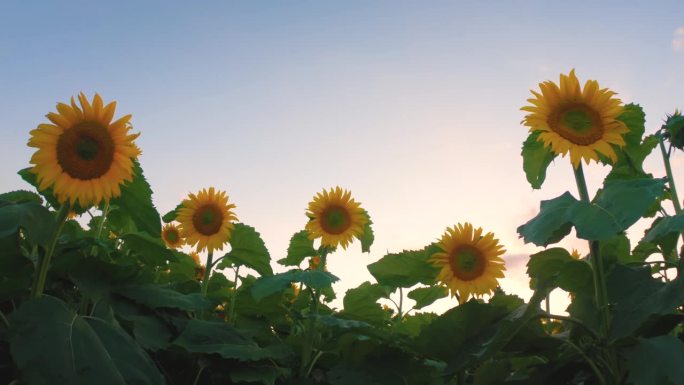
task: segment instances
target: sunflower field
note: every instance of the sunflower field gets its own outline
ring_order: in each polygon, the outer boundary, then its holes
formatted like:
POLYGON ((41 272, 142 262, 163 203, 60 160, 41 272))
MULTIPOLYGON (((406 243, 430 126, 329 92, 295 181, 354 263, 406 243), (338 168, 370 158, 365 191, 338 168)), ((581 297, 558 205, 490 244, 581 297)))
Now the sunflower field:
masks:
POLYGON ((336 186, 315 193, 302 215, 302 230, 292 235, 288 250, 268 251, 258 231, 236 215, 236 205, 225 191, 212 187, 199 188, 176 206, 159 211, 152 203, 152 190, 141 167, 130 115, 117 116, 116 103, 81 94, 47 114, 47 121, 30 132, 27 145, 35 149, 29 167, 17 172, 33 189, 0 193, 0 382, 15 385, 127 385, 309 384, 356 385, 632 384, 637 385, 684 384, 684 256, 678 244, 684 233, 684 217, 670 166, 670 155, 684 147, 684 117, 676 110, 655 133, 645 136, 644 113, 638 104, 623 104, 612 91, 591 80, 582 85, 573 70, 557 82, 541 82, 523 109, 529 134, 522 146, 522 167, 531 187, 541 189, 550 163, 572 167, 576 179, 562 196, 540 202, 538 214, 516 229, 521 239, 544 249, 528 257, 527 272, 534 293, 528 301, 502 291, 497 281, 505 276, 505 248, 494 234, 459 217, 440 235, 413 250, 390 252, 366 267, 376 280, 337 294, 331 287, 338 279, 325 263, 332 252, 353 249, 369 252, 374 239, 371 215, 350 191, 336 186), (595 196, 591 196, 582 170, 597 163, 612 167, 595 196), (567 292, 572 301, 564 314, 551 313, 548 297, 553 290, 567 292), (587 256, 555 245, 572 232, 587 242, 587 256), (642 162, 653 152, 663 159, 664 176, 645 173, 642 162), (625 232, 640 220, 651 224, 638 242, 629 239, 625 232), (444 297, 451 297, 451 309, 439 315, 424 309, 444 297), (343 307, 332 306, 337 297, 343 307))

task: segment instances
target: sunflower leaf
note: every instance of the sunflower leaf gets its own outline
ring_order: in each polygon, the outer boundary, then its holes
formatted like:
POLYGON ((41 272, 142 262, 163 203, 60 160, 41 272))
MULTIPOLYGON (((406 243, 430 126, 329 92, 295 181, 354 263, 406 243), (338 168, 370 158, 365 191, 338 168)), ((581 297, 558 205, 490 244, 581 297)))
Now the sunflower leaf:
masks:
POLYGON ((293 269, 286 272, 259 278, 251 287, 251 292, 254 298, 258 301, 277 292, 283 291, 288 288, 295 282, 300 282, 314 289, 321 290, 332 285, 335 282, 339 280, 339 278, 328 272, 317 270, 304 271, 300 269, 293 269))
POLYGON ((607 181, 592 203, 577 200, 568 192, 554 199, 542 201, 538 215, 516 230, 526 243, 531 242, 542 247, 557 242, 570 233, 573 224, 579 238, 590 240, 607 240, 626 230, 646 213, 664 191, 664 179, 641 178, 637 179, 607 181))
POLYGON ((370 248, 374 240, 374 233, 372 229, 372 221, 367 211, 363 209, 363 215, 366 215, 367 221, 364 226, 363 233, 357 237, 360 240, 362 248, 362 252, 366 253, 370 252, 370 248))
POLYGON ((381 298, 389 298, 393 288, 377 284, 372 284, 368 280, 356 288, 347 290, 343 300, 344 309, 339 315, 340 317, 353 319, 374 324, 382 323, 388 320, 389 316, 388 312, 384 311, 381 306, 377 301, 381 298))
POLYGON ((162 219, 164 223, 169 223, 175 221, 177 217, 178 213, 179 210, 184 207, 183 206, 181 202, 172 210, 168 212, 162 216, 162 219))
POLYGON ((630 131, 623 136, 628 147, 631 146, 639 146, 641 142, 645 129, 645 114, 642 108, 637 104, 630 103, 624 106, 623 112, 616 118, 625 124, 630 131))
POLYGON ((413 299, 416 303, 414 307, 416 309, 421 309, 432 304, 437 300, 441 299, 447 296, 448 292, 447 288, 440 286, 430 286, 428 287, 421 287, 414 289, 407 294, 408 298, 413 299))
POLYGON ((537 140, 540 132, 536 131, 529 135, 523 144, 522 148, 523 166, 527 179, 533 189, 540 189, 546 177, 546 170, 555 157, 556 156, 549 147, 545 146, 543 142, 537 140))
POLYGON ((12 326, 9 340, 12 357, 27 384, 78 384, 93 383, 109 385, 139 384, 143 385, 164 384, 165 380, 151 359, 130 336, 115 323, 92 317, 82 317, 76 314, 61 300, 47 295, 26 302, 16 311, 8 317, 12 326))
POLYGON ((274 345, 263 348, 231 326, 223 322, 214 322, 194 319, 189 321, 179 336, 173 343, 173 344, 193 353, 217 354, 224 358, 242 361, 257 361, 272 358, 282 358, 288 356, 291 352, 285 345, 274 345))
POLYGON ((541 201, 539 214, 534 218, 518 228, 517 231, 521 237, 527 243, 531 242, 539 246, 546 246, 558 242, 571 232, 572 224, 567 217, 567 212, 574 204, 578 202, 569 192, 565 192, 564 194, 554 199, 541 201))
MULTIPOLYGON (((24 181, 35 187, 39 194, 46 200, 49 205, 57 210, 61 207, 61 203, 57 200, 51 187, 41 190, 39 189, 39 185, 37 175, 32 172, 30 167, 18 171, 18 173, 24 181)), ((80 215, 86 212, 88 208, 83 208, 77 203, 71 205, 70 210, 80 215)))
POLYGON ((47 246, 51 239, 54 230, 55 224, 53 213, 46 208, 34 201, 19 203, 8 203, 0 206, 0 237, 4 237, 16 233, 19 228, 24 228, 26 236, 29 242, 43 246, 47 246))
POLYGON ((138 161, 136 160, 133 167, 133 181, 121 185, 121 196, 111 200, 111 204, 115 205, 125 210, 129 215, 139 230, 144 231, 155 237, 161 237, 161 223, 160 216, 152 201, 152 191, 150 186, 144 176, 143 171, 138 161))
POLYGON ((684 369, 681 364, 684 360, 684 343, 675 336, 667 335, 646 339, 640 339, 638 343, 632 351, 628 361, 629 375, 630 383, 637 385, 668 384, 679 384, 684 383, 684 369))
POLYGON ((20 203, 32 201, 38 204, 43 204, 43 199, 38 194, 25 190, 16 190, 14 191, 8 192, 0 194, 0 205, 2 205, 2 201, 5 201, 15 203, 20 203))
POLYGON ((307 230, 303 230, 296 233, 291 237, 287 252, 286 258, 278 260, 278 263, 285 266, 299 266, 305 258, 316 255, 316 251, 313 246, 313 240, 309 238, 307 230))
POLYGON ((379 260, 367 266, 368 270, 380 284, 396 288, 401 287, 406 288, 411 287, 419 283, 426 284, 433 284, 440 269, 427 262, 432 255, 440 250, 437 245, 433 244, 421 250, 411 251, 405 251, 398 253, 391 253, 386 255, 379 260))
POLYGON ((259 233, 253 227, 240 223, 235 223, 229 242, 231 246, 231 251, 227 253, 223 261, 218 264, 217 268, 221 269, 235 265, 242 265, 253 269, 258 272, 261 276, 270 276, 274 274, 270 265, 270 255, 259 233))

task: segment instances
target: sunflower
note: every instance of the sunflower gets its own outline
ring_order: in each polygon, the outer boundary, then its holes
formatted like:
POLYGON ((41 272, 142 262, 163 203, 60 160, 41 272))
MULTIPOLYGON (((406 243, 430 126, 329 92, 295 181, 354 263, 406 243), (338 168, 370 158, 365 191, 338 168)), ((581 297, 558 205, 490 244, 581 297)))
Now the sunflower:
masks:
POLYGON ((184 244, 183 238, 181 237, 180 232, 176 225, 172 224, 166 224, 162 230, 162 238, 167 246, 170 248, 178 248, 184 244))
POLYGON ((447 229, 437 245, 443 250, 432 255, 430 262, 441 269, 436 279, 444 284, 450 289, 452 297, 458 294, 460 303, 465 303, 471 295, 477 297, 493 292, 498 285, 497 278, 503 278, 505 269, 504 262, 500 257, 505 251, 491 232, 482 236, 482 228, 474 229, 470 223, 464 223, 447 229))
POLYGON ((195 263, 195 279, 199 281, 203 280, 204 278, 206 267, 201 263, 200 256, 198 253, 193 251, 188 254, 192 258, 195 263))
POLYGON ((630 131, 625 124, 616 118, 624 111, 620 99, 614 98, 615 93, 606 88, 600 89, 597 80, 588 80, 582 89, 573 69, 568 76, 560 74, 560 87, 549 80, 539 84, 541 94, 531 90, 535 97, 527 100, 532 104, 520 109, 531 113, 524 118, 524 124, 529 127, 530 132, 540 132, 537 140, 550 147, 553 152, 564 156, 569 152, 573 168, 578 168, 582 159, 588 164, 590 160, 599 161, 599 153, 609 158, 613 163, 618 158, 611 144, 620 147, 626 145, 622 135, 630 131))
POLYGON ((134 144, 134 139, 140 134, 129 134, 131 114, 112 122, 117 102, 111 102, 105 106, 101 97, 96 93, 91 104, 82 92, 78 97, 80 108, 72 97, 70 105, 57 103, 57 113, 48 113, 47 117, 53 124, 41 124, 32 131, 28 146, 37 148, 30 161, 33 165, 32 172, 36 174, 40 191, 52 188, 57 199, 62 203, 68 200, 72 205, 76 202, 82 207, 97 205, 103 200, 108 202, 112 197, 118 197, 121 193, 120 187, 124 182, 133 180, 133 162, 142 151, 134 144))
POLYGON ((571 253, 571 257, 574 259, 578 260, 581 259, 581 255, 579 251, 578 250, 573 248, 571 253))
POLYGON ((211 253, 215 250, 222 249, 223 245, 229 241, 234 226, 232 221, 237 219, 231 210, 237 206, 228 203, 228 195, 223 191, 217 191, 213 187, 199 191, 196 195, 191 193, 182 203, 182 208, 178 210, 177 220, 180 224, 181 235, 189 245, 197 247, 197 252, 206 249, 211 253))
POLYGON ((357 237, 364 233, 364 227, 368 221, 368 217, 358 203, 353 200, 349 191, 337 187, 328 191, 324 190, 316 195, 313 200, 309 203, 307 215, 311 220, 305 225, 310 239, 321 238, 321 246, 337 247, 339 244, 345 249, 352 240, 355 235, 357 237))

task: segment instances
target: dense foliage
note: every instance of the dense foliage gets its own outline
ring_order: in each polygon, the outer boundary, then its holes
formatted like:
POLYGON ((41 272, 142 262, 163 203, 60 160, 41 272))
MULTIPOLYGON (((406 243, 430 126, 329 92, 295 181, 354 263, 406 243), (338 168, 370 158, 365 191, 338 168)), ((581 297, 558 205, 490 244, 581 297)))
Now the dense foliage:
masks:
MULTIPOLYGON (((665 129, 644 138, 644 115, 639 105, 627 105, 619 118, 629 129, 624 147, 615 147, 617 160, 600 159, 612 169, 594 198, 568 192, 541 203, 539 214, 517 229, 524 241, 548 248, 530 256, 527 270, 534 293, 528 302, 499 290, 485 299, 472 299, 439 315, 421 310, 449 293, 436 279, 439 270, 429 259, 441 249, 436 243, 414 250, 391 252, 367 266, 376 282, 367 282, 342 294, 333 292, 331 284, 339 279, 326 269, 326 258, 335 248, 319 245, 303 230, 294 234, 284 257, 276 262, 290 270, 275 274, 273 258, 256 229, 245 223, 235 223, 226 253, 213 259, 202 275, 191 255, 166 247, 161 237, 162 222, 174 221, 180 206, 162 217, 152 203, 152 190, 136 162, 132 181, 123 184, 120 196, 90 208, 73 207, 55 198, 50 189, 0 193, 0 382, 15 384, 321 384, 343 385, 450 384, 684 384, 684 344, 682 338, 684 287, 682 258, 677 247, 684 223, 671 173, 665 139, 678 136, 681 119, 673 119, 676 130, 669 137, 665 129), (565 315, 553 315, 540 306, 553 289, 567 291, 573 300, 565 315), (590 256, 577 258, 564 248, 552 247, 574 229, 578 237, 589 241, 590 256), (643 160, 660 145, 668 176, 657 178, 643 171, 643 160), (641 219, 653 222, 638 244, 631 244, 625 232, 641 219), (380 299, 398 299, 395 309, 380 305, 380 299), (337 295, 342 295, 342 310, 329 305, 337 295), (662 203, 673 200, 676 213, 668 213, 662 203), (402 306, 405 296, 416 303, 410 310, 402 306), (36 287, 45 273, 44 291, 36 287), (66 217, 70 209, 80 220, 66 217), (44 270, 47 253, 53 254, 44 270)), ((532 133, 523 146, 524 171, 532 187, 540 188, 555 154, 532 133)), ((374 240, 369 213, 364 212, 363 230, 351 246, 368 252, 374 240)), ((35 175, 28 169, 18 172, 27 183, 39 188, 35 175)))

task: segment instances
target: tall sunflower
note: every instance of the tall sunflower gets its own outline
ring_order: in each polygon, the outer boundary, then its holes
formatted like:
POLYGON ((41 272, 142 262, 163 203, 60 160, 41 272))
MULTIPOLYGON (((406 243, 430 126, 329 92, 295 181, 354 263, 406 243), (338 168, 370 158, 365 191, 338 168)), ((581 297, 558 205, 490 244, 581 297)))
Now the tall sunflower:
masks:
POLYGON ((166 245, 171 248, 177 248, 183 245, 184 241, 177 226, 173 224, 166 224, 162 230, 162 238, 166 245))
POLYGON ((442 251, 432 255, 430 262, 441 269, 436 279, 445 284, 450 290, 452 296, 458 295, 460 303, 465 303, 470 296, 479 297, 493 292, 498 285, 497 278, 503 278, 505 269, 504 262, 499 256, 506 252, 494 237, 493 233, 489 232, 483 236, 482 228, 474 229, 470 223, 464 223, 447 229, 438 244, 442 251))
POLYGON ((126 181, 131 181, 133 177, 133 162, 142 151, 133 143, 139 134, 129 134, 131 114, 112 122, 116 106, 116 101, 105 105, 100 95, 96 93, 91 104, 82 92, 78 95, 79 107, 72 96, 70 105, 57 103, 57 113, 48 113, 47 117, 53 124, 41 124, 32 131, 28 146, 38 148, 29 162, 34 165, 31 172, 36 173, 40 191, 52 187, 56 198, 62 203, 68 200, 72 205, 76 202, 83 207, 98 205, 101 201, 120 196, 120 186, 126 181))
POLYGON ((229 241, 234 226, 232 222, 237 219, 235 215, 231 210, 237 206, 228 203, 228 195, 223 191, 217 191, 212 187, 200 191, 196 194, 190 194, 182 203, 182 207, 178 212, 176 219, 180 224, 181 235, 189 245, 197 247, 197 252, 206 249, 211 253, 215 250, 222 249, 224 244, 229 241))
POLYGON ((340 245, 345 249, 354 238, 363 234, 364 228, 369 219, 359 204, 352 198, 349 191, 336 187, 336 188, 319 192, 309 204, 307 214, 310 219, 306 226, 310 239, 321 238, 321 245, 332 247, 340 245))
POLYGON ((630 131, 625 124, 616 118, 624 111, 621 100, 613 97, 616 93, 606 88, 600 89, 597 80, 588 80, 582 89, 573 69, 568 76, 560 74, 560 86, 549 80, 539 84, 541 94, 531 90, 535 97, 527 100, 533 105, 524 106, 520 109, 531 113, 524 118, 524 124, 529 127, 530 132, 539 132, 538 140, 549 146, 554 153, 565 155, 569 152, 573 167, 577 169, 582 159, 588 164, 590 160, 599 161, 599 152, 615 163, 617 156, 611 145, 621 147, 626 145, 622 135, 630 131))

